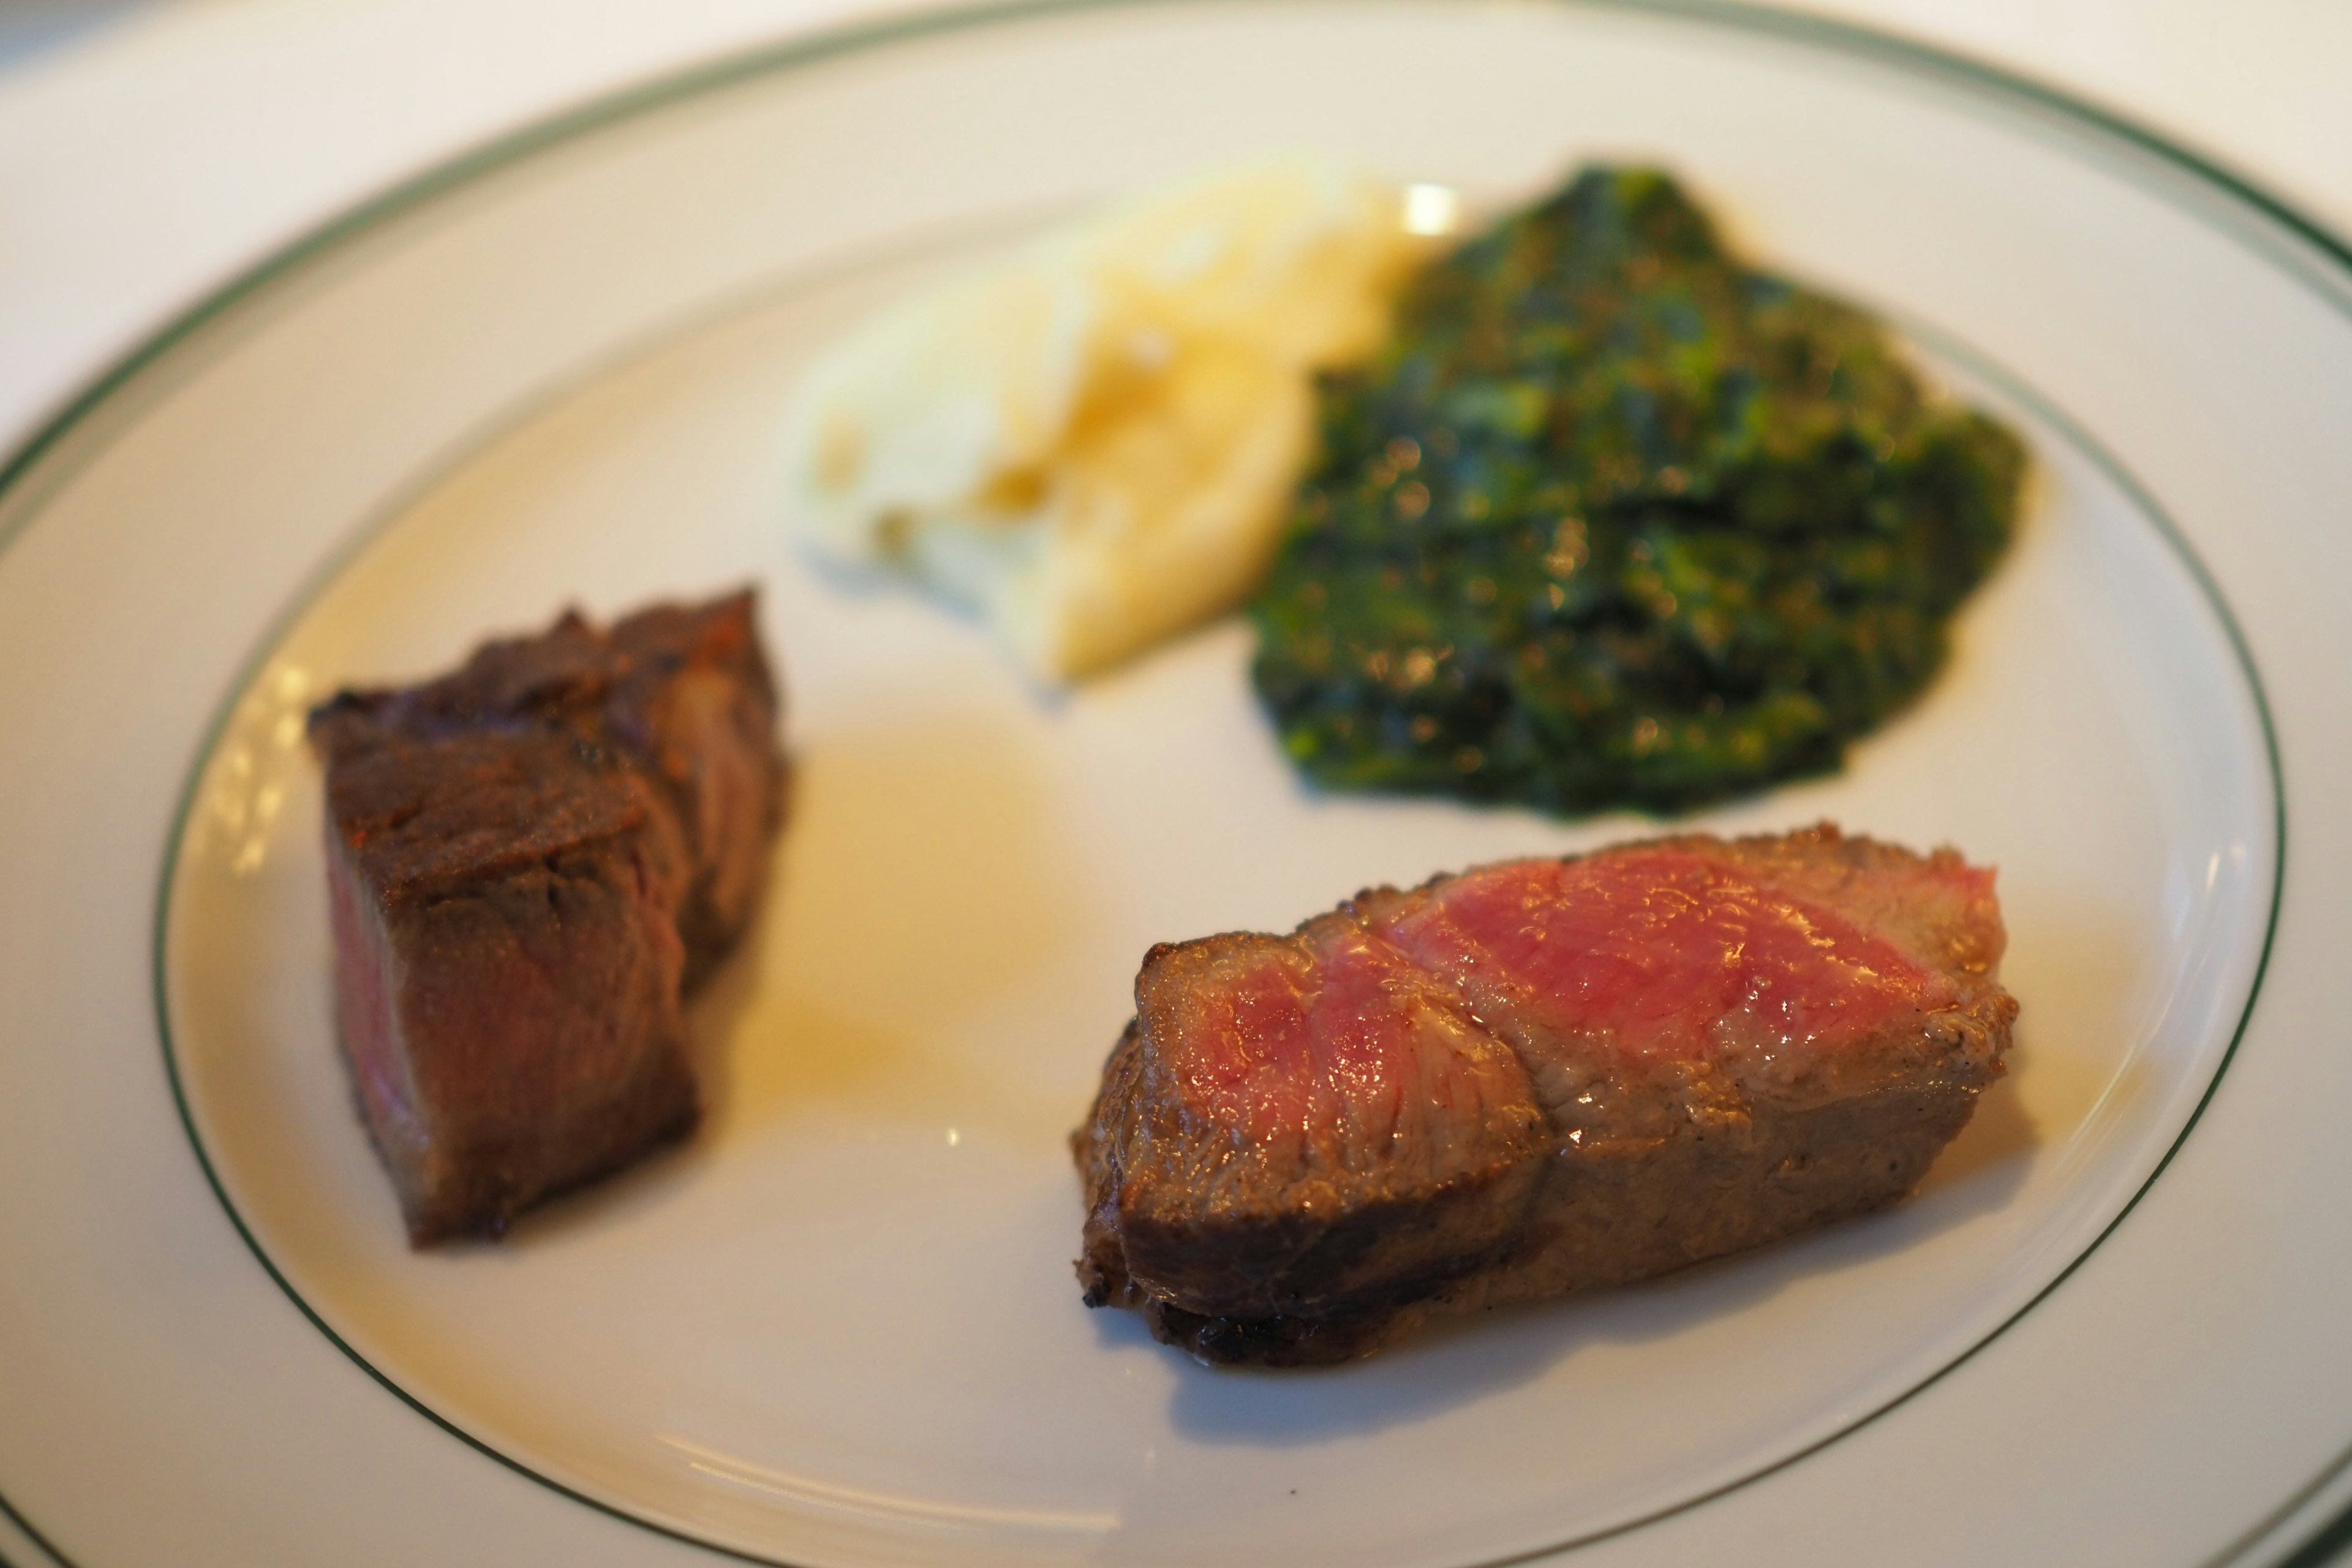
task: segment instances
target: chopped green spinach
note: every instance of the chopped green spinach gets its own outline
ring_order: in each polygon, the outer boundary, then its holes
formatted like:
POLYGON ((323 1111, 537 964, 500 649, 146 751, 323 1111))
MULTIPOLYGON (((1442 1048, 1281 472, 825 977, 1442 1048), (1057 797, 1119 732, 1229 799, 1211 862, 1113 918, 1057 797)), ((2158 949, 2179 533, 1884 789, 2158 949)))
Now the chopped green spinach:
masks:
POLYGON ((1844 744, 1920 692, 1945 657, 1948 617, 1994 563, 2012 535, 2024 456, 2016 437, 1978 412, 1931 402, 1877 323, 1853 308, 1739 264, 1671 178, 1651 170, 1590 169, 1544 204, 1509 218, 1425 270, 1406 291, 1391 345, 1370 367, 1322 379, 1320 458, 1302 485, 1278 559, 1251 612, 1260 636, 1253 679, 1297 765, 1326 786, 1459 794, 1573 815, 1619 806, 1675 811, 1838 766, 1844 744))

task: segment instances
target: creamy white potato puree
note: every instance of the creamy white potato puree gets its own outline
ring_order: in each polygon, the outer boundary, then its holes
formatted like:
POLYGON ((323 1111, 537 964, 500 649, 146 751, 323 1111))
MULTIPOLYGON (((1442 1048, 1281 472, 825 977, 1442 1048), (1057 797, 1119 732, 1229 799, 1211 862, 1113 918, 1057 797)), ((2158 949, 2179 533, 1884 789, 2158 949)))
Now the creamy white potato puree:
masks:
POLYGON ((1046 235, 987 269, 957 278, 888 310, 828 352, 802 382, 786 417, 789 519, 819 552, 837 562, 899 570, 986 617, 1038 678, 1057 683, 1085 676, 1239 602, 1265 569, 1313 433, 1313 371, 1361 359, 1381 342, 1396 289, 1430 247, 1433 225, 1403 189, 1322 159, 1295 155, 1229 168, 1127 202, 1046 235))

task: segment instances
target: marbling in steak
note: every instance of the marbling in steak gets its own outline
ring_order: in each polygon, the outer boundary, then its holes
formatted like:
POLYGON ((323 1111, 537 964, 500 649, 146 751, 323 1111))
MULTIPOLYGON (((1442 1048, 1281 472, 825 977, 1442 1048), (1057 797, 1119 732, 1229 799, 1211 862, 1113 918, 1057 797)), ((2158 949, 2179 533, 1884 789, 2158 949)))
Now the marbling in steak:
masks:
POLYGON ((407 689, 343 692, 311 714, 310 740, 327 765, 327 838, 341 1038, 364 1120, 393 1178, 414 1243, 503 1228, 539 1198, 605 1172, 693 1126, 699 1105, 686 1048, 681 999, 740 937, 756 910, 783 802, 784 771, 774 742, 777 699, 746 592, 700 606, 655 606, 602 631, 571 613, 541 636, 488 642, 451 676, 407 689))
POLYGON ((1227 935, 1152 949, 1136 982, 1137 1017, 1112 1053, 1092 1117, 1075 1140, 1089 1210, 1079 1271, 1088 1304, 1140 1308, 1157 1336, 1212 1363, 1312 1363, 1361 1354, 1433 1311, 1491 1306, 1642 1279, 1890 1204, 1910 1192, 2001 1069, 2016 1005, 1996 980, 2004 941, 1991 877, 1947 849, 1926 858, 1823 826, 1778 838, 1659 838, 1569 859, 1503 862, 1405 890, 1372 889, 1287 936, 1227 935))

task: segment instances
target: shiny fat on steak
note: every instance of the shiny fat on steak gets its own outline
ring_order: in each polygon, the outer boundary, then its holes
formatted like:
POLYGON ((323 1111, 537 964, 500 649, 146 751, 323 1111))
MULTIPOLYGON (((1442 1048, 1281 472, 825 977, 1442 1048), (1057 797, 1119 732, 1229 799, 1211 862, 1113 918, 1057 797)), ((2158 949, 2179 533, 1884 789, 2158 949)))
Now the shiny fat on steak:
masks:
POLYGON ((413 688, 344 691, 311 714, 310 741, 326 765, 326 833, 340 1037, 362 1114, 393 1181, 413 1243, 503 1230, 513 1215, 549 1194, 610 1171, 695 1124, 699 1100, 688 1054, 681 1001, 740 938, 756 910, 783 803, 784 772, 774 741, 778 700, 745 593, 698 605, 655 605, 603 630, 571 614, 540 635, 488 642, 454 673, 413 688))
POLYGON ((1644 1278, 1888 1204, 1910 1192, 1999 1073, 2017 1006, 1996 979, 2003 936, 1991 877, 1947 849, 1927 858, 1824 826, 1777 838, 1659 838, 1572 858, 1507 861, 1405 890, 1372 889, 1287 936, 1227 935, 1153 949, 1137 979, 1137 1018, 1113 1051, 1092 1117, 1075 1139, 1089 1209, 1079 1273, 1089 1304, 1140 1308, 1156 1335, 1209 1362, 1291 1364, 1342 1360, 1373 1347, 1434 1310, 1492 1306, 1644 1278))

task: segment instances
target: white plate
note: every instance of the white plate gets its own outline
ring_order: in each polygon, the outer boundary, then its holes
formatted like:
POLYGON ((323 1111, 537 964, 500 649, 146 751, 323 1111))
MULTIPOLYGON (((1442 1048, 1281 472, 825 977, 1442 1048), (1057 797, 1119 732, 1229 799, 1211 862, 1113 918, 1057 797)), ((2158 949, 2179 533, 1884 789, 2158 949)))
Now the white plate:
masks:
POLYGON ((2332 798, 2352 648, 2331 511, 2352 489, 2352 262, 2184 159, 2008 83, 1847 33, 1710 10, 1244 4, 1065 8, 920 24, 744 61, 594 110, 425 183, 288 256, 162 340, 20 458, 0 489, 1 864, 0 1555, 86 1564, 256 1561, 871 1563, 1108 1560, 1473 1564, 1527 1559, 2275 1562, 2334 1509, 2352 1422, 2352 1253, 2332 1197, 2352 1182, 2336 903, 2352 819, 2332 798), (1641 155, 1683 171, 1760 257, 1888 311, 1946 382, 2026 432, 2039 476, 2021 544, 1964 616, 1953 668, 1841 774, 1699 819, 1739 830, 1820 818, 2000 863, 2023 1023, 2013 1070, 1911 1205, 1653 1286, 1497 1317, 1321 1375, 1211 1373, 1076 1300, 1076 1188, 1065 1149, 1150 941, 1294 921, 1364 882, 1624 836, 1641 826, 1306 795, 1288 778, 1245 689, 1246 633, 1217 626, 1060 702, 1027 691, 974 628, 904 595, 846 593, 803 568, 774 517, 773 410, 805 352, 871 302, 1090 198, 1223 153, 1305 141, 1494 201, 1539 191, 1580 156, 1641 155), (699 1015, 714 1114, 691 1146, 525 1222, 505 1246, 409 1253, 331 1052, 314 775, 298 743, 300 709, 337 681, 415 675, 574 599, 599 609, 758 579, 802 776, 774 909, 699 1015))

